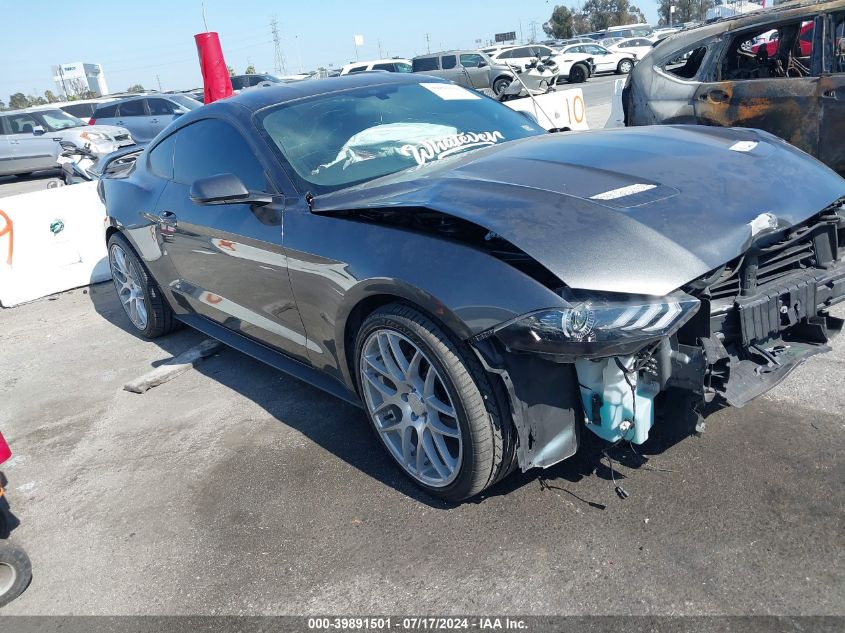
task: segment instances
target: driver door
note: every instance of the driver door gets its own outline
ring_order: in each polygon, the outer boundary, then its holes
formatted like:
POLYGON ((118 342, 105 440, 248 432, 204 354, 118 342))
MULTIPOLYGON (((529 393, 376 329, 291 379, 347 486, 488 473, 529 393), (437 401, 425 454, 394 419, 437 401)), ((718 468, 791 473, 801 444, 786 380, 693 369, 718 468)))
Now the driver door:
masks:
POLYGON ((191 311, 234 331, 278 349, 293 357, 307 362, 307 341, 289 280, 287 258, 282 246, 284 198, 273 189, 255 151, 240 132, 227 122, 217 119, 202 119, 175 132, 173 173, 158 201, 155 212, 161 238, 175 278, 167 284, 180 302, 191 311), (236 204, 204 205, 193 202, 190 197, 190 185, 197 180, 225 173, 237 175, 250 191, 272 194, 273 202, 267 205, 236 204))
POLYGON ((818 73, 815 69, 817 51, 811 49, 809 57, 799 58, 801 47, 798 39, 801 23, 800 19, 789 24, 769 25, 734 36, 718 60, 718 73, 706 73, 712 80, 703 82, 697 89, 694 96, 694 108, 696 117, 701 123, 725 126, 758 128, 776 135, 809 154, 817 156, 819 148, 819 122, 818 73), (763 32, 770 30, 774 26, 783 36, 778 38, 778 51, 770 59, 766 43, 755 45, 752 40, 763 32), (784 72, 788 69, 791 76, 776 76, 778 60, 784 72))
POLYGON ((36 134, 35 129, 40 126, 43 130, 44 124, 28 114, 21 113, 6 117, 10 133, 5 137, 8 141, 12 159, 15 165, 15 173, 24 173, 55 168, 59 166, 56 161, 60 148, 56 139, 48 132, 41 134, 36 134))
POLYGON ((469 87, 478 89, 490 87, 489 67, 484 59, 480 54, 474 53, 465 53, 460 55, 460 65, 463 67, 468 79, 469 87))

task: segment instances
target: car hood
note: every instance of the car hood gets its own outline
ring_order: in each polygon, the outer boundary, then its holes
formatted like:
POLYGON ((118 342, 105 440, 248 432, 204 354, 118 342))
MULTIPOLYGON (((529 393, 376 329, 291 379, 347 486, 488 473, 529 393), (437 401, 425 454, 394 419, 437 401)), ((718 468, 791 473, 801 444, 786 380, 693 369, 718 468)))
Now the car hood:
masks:
POLYGON ((764 131, 690 126, 658 126, 532 137, 470 152, 312 199, 314 213, 376 208, 432 209, 485 227, 530 255, 568 286, 587 290, 664 295, 707 273, 745 252, 762 226, 769 226, 774 215, 779 229, 802 222, 845 195, 845 181, 821 163, 764 131))

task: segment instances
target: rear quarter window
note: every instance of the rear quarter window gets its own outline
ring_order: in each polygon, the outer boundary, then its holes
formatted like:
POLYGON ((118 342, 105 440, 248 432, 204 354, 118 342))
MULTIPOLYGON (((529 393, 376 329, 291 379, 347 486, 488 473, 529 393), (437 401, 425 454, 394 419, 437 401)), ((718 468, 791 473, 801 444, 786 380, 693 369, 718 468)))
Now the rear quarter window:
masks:
POLYGON ((97 107, 94 113, 94 118, 115 118, 117 110, 117 104, 113 104, 109 105, 105 105, 97 107))
POLYGON ((439 70, 439 59, 436 57, 425 57, 412 60, 412 67, 414 72, 422 72, 435 70, 439 70))
POLYGON ((149 152, 148 159, 149 168, 152 173, 159 177, 170 180, 173 178, 174 151, 176 134, 173 134, 168 137, 159 143, 149 152))
POLYGON ((81 119, 86 120, 91 117, 97 104, 86 103, 88 104, 72 104, 60 107, 62 110, 72 115, 81 119))
POLYGON ((707 47, 701 46, 675 56, 663 64, 663 70, 668 73, 677 77, 685 79, 693 79, 698 75, 707 52, 707 47))

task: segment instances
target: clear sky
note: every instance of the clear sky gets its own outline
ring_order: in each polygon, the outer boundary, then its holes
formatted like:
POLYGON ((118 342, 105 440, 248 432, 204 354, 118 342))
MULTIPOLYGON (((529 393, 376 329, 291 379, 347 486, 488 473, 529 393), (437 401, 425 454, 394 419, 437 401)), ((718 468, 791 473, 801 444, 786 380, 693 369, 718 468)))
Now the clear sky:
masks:
MULTIPOLYGON (((533 27, 542 40, 541 24, 549 18, 555 3, 544 0, 362 0, 350 1, 328 0, 205 0, 208 29, 219 32, 227 63, 241 73, 251 63, 260 71, 274 71, 274 49, 269 21, 276 16, 287 73, 345 64, 356 59, 354 35, 363 35, 365 44, 357 49, 360 60, 385 56, 413 56, 427 51, 426 33, 432 51, 460 47, 476 47, 476 40, 488 41, 497 32, 516 31, 529 39, 533 27)), ((11 93, 42 94, 47 89, 55 90, 51 74, 51 65, 74 62, 101 63, 111 92, 122 91, 135 82, 149 88, 180 89, 202 86, 193 35, 204 30, 200 0, 143 0, 132 2, 82 2, 71 0, 0 0, 0 100, 7 101, 11 93)), ((636 2, 653 24, 657 7, 655 0, 636 2)))

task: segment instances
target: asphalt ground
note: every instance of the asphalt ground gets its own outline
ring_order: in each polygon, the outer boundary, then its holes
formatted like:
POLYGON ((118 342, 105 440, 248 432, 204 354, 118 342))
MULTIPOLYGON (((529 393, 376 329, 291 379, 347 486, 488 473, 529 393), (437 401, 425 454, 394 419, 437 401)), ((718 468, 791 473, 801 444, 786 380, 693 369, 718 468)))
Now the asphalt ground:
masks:
POLYGON ((832 352, 809 360, 776 389, 746 407, 714 412, 700 438, 681 432, 671 419, 661 422, 637 454, 626 448, 615 449, 617 479, 630 495, 624 501, 616 495, 601 444, 587 433, 579 455, 547 470, 514 475, 475 500, 459 505, 445 504, 418 491, 387 458, 359 410, 228 348, 181 376, 140 396, 122 390, 123 384, 196 344, 203 337, 186 328, 152 343, 136 337, 108 283, 0 311, 0 427, 16 454, 2 469, 8 480, 7 501, 20 524, 11 537, 27 549, 35 569, 32 585, 3 614, 327 614, 408 613, 756 615, 845 615, 844 451, 845 345, 837 339, 832 352))

